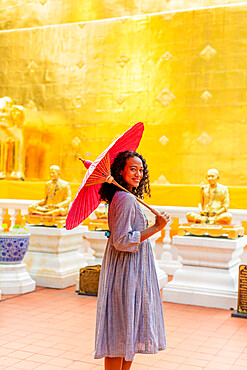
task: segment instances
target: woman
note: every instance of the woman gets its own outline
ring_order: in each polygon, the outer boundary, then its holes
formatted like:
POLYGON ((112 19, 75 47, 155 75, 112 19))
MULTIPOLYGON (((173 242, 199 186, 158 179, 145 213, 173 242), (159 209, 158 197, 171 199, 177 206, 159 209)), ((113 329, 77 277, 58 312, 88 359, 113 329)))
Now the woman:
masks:
POLYGON ((95 349, 95 358, 105 357, 105 370, 125 370, 130 369, 135 353, 155 353, 165 348, 165 333, 162 306, 152 250, 148 238, 162 229, 170 220, 169 214, 163 212, 157 217, 154 225, 148 228, 145 215, 133 194, 143 199, 144 192, 150 196, 149 177, 146 162, 141 155, 135 152, 126 151, 118 154, 111 167, 111 173, 115 180, 131 192, 132 194, 122 191, 113 184, 104 183, 100 190, 101 199, 109 203, 108 219, 110 234, 102 263, 99 286, 97 306, 95 349))

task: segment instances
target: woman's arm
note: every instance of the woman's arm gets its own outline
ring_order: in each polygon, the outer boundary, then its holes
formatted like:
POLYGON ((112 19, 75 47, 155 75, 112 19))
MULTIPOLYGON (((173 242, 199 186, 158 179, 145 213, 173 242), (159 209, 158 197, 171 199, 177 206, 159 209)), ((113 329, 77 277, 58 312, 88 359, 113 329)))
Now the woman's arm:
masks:
POLYGON ((140 230, 141 238, 140 240, 141 242, 147 239, 151 236, 160 231, 164 228, 171 219, 170 218, 169 214, 166 214, 168 213, 162 211, 159 216, 156 216, 156 219, 155 224, 141 231, 140 230))
POLYGON ((156 216, 155 224, 152 226, 147 228, 140 231, 133 231, 133 225, 137 216, 136 211, 136 201, 133 195, 127 194, 129 193, 119 192, 117 202, 114 202, 116 199, 114 201, 112 215, 111 213, 112 222, 114 225, 112 232, 112 238, 113 244, 116 249, 121 251, 132 252, 136 252, 138 249, 140 243, 159 231, 165 227, 170 220, 170 216, 165 212, 160 212, 160 216, 156 216))
POLYGON ((136 212, 136 204, 137 202, 133 195, 125 192, 117 192, 117 193, 112 201, 113 202, 110 207, 110 211, 109 216, 111 220, 111 234, 112 242, 115 248, 120 251, 131 252, 137 251, 140 241, 141 236, 140 231, 133 230, 133 226, 136 220, 137 215, 136 212))

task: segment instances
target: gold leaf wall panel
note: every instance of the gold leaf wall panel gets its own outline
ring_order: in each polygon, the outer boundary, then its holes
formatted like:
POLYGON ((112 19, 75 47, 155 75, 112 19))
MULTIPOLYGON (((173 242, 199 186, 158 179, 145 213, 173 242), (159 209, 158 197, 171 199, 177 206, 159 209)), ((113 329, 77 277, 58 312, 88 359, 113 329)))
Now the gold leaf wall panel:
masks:
POLYGON ((118 135, 138 121, 144 121, 146 127, 140 150, 147 159, 150 166, 151 180, 157 184, 201 184, 208 168, 216 167, 220 171, 222 184, 247 186, 247 142, 246 131, 247 103, 247 54, 246 43, 247 7, 239 6, 144 16, 132 17, 127 19, 54 26, 0 33, 0 96, 11 96, 15 103, 25 106, 26 121, 24 126, 26 178, 43 180, 49 177, 48 169, 51 164, 59 164, 62 169, 62 177, 69 181, 80 181, 84 173, 78 155, 92 160, 118 135))
POLYGON ((92 0, 0 0, 0 29, 4 30, 22 28, 43 26, 95 20, 110 18, 130 16, 144 14, 185 9, 195 9, 212 6, 234 4, 244 2, 237 0, 181 0, 92 0))

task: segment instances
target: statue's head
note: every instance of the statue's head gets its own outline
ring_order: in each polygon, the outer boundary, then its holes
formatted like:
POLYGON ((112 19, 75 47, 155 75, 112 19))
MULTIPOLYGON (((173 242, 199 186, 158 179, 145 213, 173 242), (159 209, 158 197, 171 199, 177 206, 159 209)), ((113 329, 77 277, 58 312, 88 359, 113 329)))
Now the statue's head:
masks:
POLYGON ((209 169, 207 173, 207 174, 206 178, 210 185, 215 185, 217 182, 219 178, 219 173, 217 169, 209 169))
POLYGON ((5 106, 4 109, 9 110, 13 105, 13 100, 9 97, 3 97, 2 100, 5 106))
POLYGON ((50 168, 50 176, 51 180, 57 180, 59 178, 60 172, 60 167, 56 165, 52 165, 50 168))
POLYGON ((18 127, 22 127, 23 124, 25 119, 24 110, 22 106, 14 105, 13 105, 11 109, 10 114, 13 125, 16 125, 18 127))

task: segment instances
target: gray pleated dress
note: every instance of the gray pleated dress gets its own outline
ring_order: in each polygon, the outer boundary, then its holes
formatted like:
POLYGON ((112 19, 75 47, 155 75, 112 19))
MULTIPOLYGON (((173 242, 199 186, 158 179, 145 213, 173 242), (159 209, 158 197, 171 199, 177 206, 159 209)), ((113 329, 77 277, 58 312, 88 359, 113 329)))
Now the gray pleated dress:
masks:
POLYGON ((96 329, 95 340, 95 358, 110 357, 124 357, 126 361, 132 361, 136 353, 155 353, 166 348, 165 330, 164 325, 162 305, 153 255, 151 245, 148 239, 140 244, 140 231, 146 227, 146 222, 144 214, 139 204, 133 195, 122 191, 116 191, 109 208, 108 217, 110 234, 103 259, 101 270, 97 303, 96 329))

